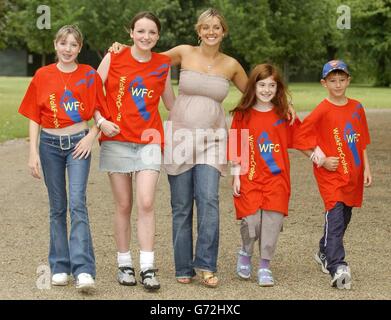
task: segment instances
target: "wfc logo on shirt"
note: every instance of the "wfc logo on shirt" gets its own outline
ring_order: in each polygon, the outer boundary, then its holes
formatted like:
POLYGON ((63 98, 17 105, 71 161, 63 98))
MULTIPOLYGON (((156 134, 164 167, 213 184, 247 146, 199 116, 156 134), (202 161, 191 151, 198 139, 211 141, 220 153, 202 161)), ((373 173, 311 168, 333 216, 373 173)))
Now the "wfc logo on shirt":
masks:
POLYGON ((259 149, 260 154, 263 159, 267 165, 272 174, 276 175, 277 174, 281 173, 281 170, 278 165, 273 156, 273 150, 275 154, 276 153, 280 152, 280 144, 274 144, 270 139, 268 133, 265 131, 258 137, 257 142, 259 149))
POLYGON ((137 88, 131 87, 131 92, 132 96, 137 96, 143 98, 146 96, 149 98, 153 98, 153 95, 152 95, 154 91, 153 90, 149 90, 145 88, 137 88))
POLYGON ((344 139, 348 146, 353 156, 355 165, 358 167, 361 163, 359 153, 357 147, 357 142, 359 141, 358 137, 359 139, 360 134, 355 131, 352 124, 353 123, 347 122, 344 129, 344 139))
POLYGON ((278 144, 268 143, 270 144, 259 144, 259 149, 261 153, 272 153, 273 151, 276 152, 280 152, 280 145, 278 144))
POLYGON ((83 121, 79 113, 79 109, 83 111, 84 110, 83 105, 83 104, 76 99, 73 95, 72 91, 68 90, 65 90, 60 100, 60 107, 64 109, 66 113, 71 119, 74 123, 83 121))
POLYGON ((139 113, 144 120, 147 121, 150 119, 150 113, 147 109, 147 104, 144 97, 153 98, 153 90, 149 90, 145 87, 144 80, 142 77, 138 76, 133 80, 131 81, 129 85, 128 90, 131 95, 131 97, 139 112, 139 113))

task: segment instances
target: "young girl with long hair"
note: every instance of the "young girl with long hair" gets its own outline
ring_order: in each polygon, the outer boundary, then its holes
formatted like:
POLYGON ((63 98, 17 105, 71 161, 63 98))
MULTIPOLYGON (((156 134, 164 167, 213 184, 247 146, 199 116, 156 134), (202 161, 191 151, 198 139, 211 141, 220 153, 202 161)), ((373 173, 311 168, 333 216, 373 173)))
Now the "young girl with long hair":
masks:
POLYGON ((230 146, 236 138, 238 148, 229 148, 229 158, 234 165, 233 193, 237 219, 242 220, 240 229, 242 241, 242 245, 238 253, 237 272, 240 278, 249 279, 252 271, 251 261, 254 245, 258 239, 260 258, 258 272, 258 285, 263 286, 274 286, 274 281, 270 266, 276 247, 279 234, 283 224, 284 217, 288 215, 288 205, 290 194, 290 169, 288 153, 288 148, 295 148, 294 136, 300 122, 297 118, 291 126, 288 122, 288 92, 280 73, 273 65, 267 64, 256 65, 252 71, 243 95, 237 106, 231 111, 233 118, 231 130, 236 129, 230 137, 230 146))

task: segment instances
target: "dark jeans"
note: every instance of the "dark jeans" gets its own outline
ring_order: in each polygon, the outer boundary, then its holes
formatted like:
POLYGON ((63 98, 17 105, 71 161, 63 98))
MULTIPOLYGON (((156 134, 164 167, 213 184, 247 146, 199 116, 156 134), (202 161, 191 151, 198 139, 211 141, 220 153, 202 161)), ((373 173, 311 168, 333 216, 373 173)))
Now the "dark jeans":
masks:
POLYGON ((86 191, 91 159, 91 155, 86 159, 72 159, 72 153, 77 143, 89 132, 86 130, 77 134, 60 136, 54 135, 41 131, 39 151, 43 173, 49 196, 50 210, 50 237, 49 262, 52 274, 63 273, 72 274, 76 277, 79 273, 87 273, 95 277, 96 272, 95 265, 95 260, 89 224, 88 214, 86 204, 86 191), (66 172, 68 173, 69 191, 69 204, 71 223, 71 228, 68 242, 67 233, 67 205, 66 172))
POLYGON ((195 275, 195 268, 206 271, 217 272, 217 263, 219 240, 219 188, 220 172, 212 166, 200 164, 195 166, 191 169, 179 175, 168 175, 171 192, 171 202, 173 217, 173 242, 176 277, 191 277, 195 275), (197 207, 197 239, 195 247, 195 256, 193 261, 193 205, 194 199, 197 207))
POLYGON ((341 202, 337 202, 333 208, 325 213, 325 219, 324 234, 319 243, 320 252, 326 254, 327 267, 332 277, 333 277, 339 265, 348 265, 345 261, 345 252, 343 244, 343 238, 348 225, 351 219, 352 211, 352 207, 347 206, 341 202))

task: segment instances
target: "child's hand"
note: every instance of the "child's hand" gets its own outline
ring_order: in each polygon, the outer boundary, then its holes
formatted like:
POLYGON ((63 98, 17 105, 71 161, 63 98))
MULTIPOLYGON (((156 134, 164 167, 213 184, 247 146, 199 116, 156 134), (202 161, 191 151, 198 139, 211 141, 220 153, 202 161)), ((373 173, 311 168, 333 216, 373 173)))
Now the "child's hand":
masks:
POLYGON ((322 166, 323 166, 324 162, 326 158, 326 156, 319 146, 316 146, 316 147, 313 152, 313 153, 310 158, 317 166, 318 168, 322 166))
POLYGON ((293 104, 290 102, 289 101, 288 108, 288 120, 290 120, 289 125, 293 125, 295 121, 296 117, 296 112, 293 107, 293 104))
POLYGON ((112 137, 120 133, 120 129, 118 125, 110 121, 106 120, 102 122, 102 123, 100 126, 100 130, 108 137, 112 137))
POLYGON ((240 177, 235 175, 233 179, 233 196, 235 197, 239 197, 240 195, 240 177))
POLYGON ((326 157, 323 164, 323 167, 329 171, 336 171, 338 167, 339 163, 339 157, 326 157))
POLYGON ((95 138, 95 137, 91 130, 89 133, 78 142, 72 154, 74 160, 75 159, 80 159, 78 160, 84 159, 82 158, 87 159, 91 152, 91 151, 95 138))
POLYGON ((35 178, 39 179, 41 178, 40 171, 40 158, 37 152, 31 152, 29 158, 28 162, 28 166, 30 170, 31 175, 35 178))
POLYGON ((370 187, 372 183, 372 178, 371 173, 369 168, 364 168, 364 186, 366 187, 370 187))
POLYGON ((108 50, 109 52, 114 53, 118 53, 122 51, 126 46, 118 42, 114 42, 108 50))

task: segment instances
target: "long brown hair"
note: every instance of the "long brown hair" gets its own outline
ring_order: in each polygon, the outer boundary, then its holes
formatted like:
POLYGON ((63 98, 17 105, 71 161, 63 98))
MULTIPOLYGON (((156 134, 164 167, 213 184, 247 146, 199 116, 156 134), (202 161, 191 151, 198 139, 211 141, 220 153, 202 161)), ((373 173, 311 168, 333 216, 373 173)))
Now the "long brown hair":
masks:
POLYGON ((287 118, 288 110, 288 95, 290 98, 290 94, 287 89, 283 81, 281 74, 278 69, 274 66, 270 64, 261 64, 254 67, 250 74, 249 79, 244 92, 239 102, 236 107, 229 112, 233 114, 236 112, 240 112, 244 116, 247 114, 251 107, 255 106, 257 101, 256 92, 256 83, 261 80, 265 79, 272 76, 273 80, 277 83, 277 89, 276 93, 274 97, 271 101, 273 103, 275 111, 280 118, 285 119, 287 118))

